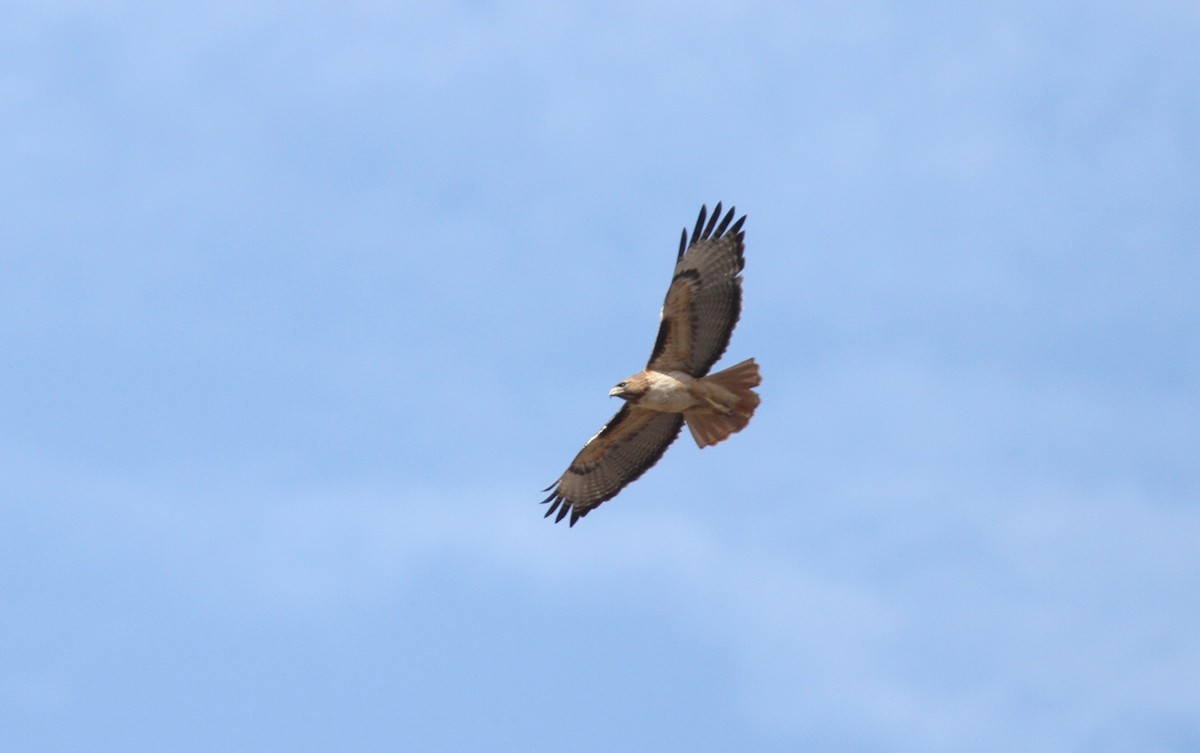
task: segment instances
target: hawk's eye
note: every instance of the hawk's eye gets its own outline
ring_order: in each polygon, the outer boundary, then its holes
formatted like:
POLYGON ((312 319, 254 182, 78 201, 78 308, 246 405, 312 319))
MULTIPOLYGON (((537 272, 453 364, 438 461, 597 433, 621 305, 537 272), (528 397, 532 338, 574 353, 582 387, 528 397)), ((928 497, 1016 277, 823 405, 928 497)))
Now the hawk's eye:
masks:
POLYGON ((623 382, 618 383, 617 387, 620 388, 624 388, 628 385, 626 381, 621 381, 623 382))

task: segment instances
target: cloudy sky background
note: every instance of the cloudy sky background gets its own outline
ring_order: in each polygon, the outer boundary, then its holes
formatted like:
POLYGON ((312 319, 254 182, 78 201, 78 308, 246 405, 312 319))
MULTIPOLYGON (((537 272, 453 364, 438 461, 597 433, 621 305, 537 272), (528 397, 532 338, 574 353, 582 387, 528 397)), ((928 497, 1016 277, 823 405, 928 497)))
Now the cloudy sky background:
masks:
POLYGON ((744 3, 42 2, 4 3, 0 42, 0 733, 14 750, 162 751, 1195 751, 1200 745, 1200 25, 1196 3, 748 2, 744 3), (761 361, 763 406, 747 432, 703 453, 683 439, 652 472, 572 529, 541 519, 540 492, 617 407, 605 393, 648 357, 680 229, 718 199, 747 213, 746 311, 727 356, 761 361))

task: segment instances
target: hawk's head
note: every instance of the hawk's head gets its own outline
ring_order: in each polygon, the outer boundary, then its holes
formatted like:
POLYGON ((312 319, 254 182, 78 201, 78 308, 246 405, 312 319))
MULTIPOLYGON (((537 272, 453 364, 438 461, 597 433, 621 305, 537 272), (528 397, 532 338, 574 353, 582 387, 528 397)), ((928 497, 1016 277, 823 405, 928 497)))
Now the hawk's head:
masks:
POLYGON ((617 384, 610 392, 610 396, 620 397, 630 403, 635 404, 645 395, 649 388, 649 381, 643 373, 639 373, 617 384))

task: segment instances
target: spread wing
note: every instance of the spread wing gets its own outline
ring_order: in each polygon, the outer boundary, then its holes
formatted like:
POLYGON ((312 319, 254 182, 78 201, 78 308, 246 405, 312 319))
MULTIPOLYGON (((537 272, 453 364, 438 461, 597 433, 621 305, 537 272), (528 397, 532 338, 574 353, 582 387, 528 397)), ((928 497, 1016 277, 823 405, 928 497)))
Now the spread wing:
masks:
POLYGON ((560 521, 570 512, 570 526, 601 503, 608 500, 654 465, 679 434, 684 420, 682 414, 658 412, 626 404, 599 432, 588 441, 561 477, 545 491, 554 490, 542 503, 552 503, 545 517, 557 512, 556 522, 560 521))
POLYGON ((725 351, 741 311, 741 272, 744 266, 744 215, 733 223, 735 211, 732 206, 722 219, 719 202, 706 225, 706 207, 702 206, 689 245, 687 230, 683 231, 675 272, 662 309, 660 329, 647 368, 656 371, 681 371, 695 377, 703 377, 725 351))

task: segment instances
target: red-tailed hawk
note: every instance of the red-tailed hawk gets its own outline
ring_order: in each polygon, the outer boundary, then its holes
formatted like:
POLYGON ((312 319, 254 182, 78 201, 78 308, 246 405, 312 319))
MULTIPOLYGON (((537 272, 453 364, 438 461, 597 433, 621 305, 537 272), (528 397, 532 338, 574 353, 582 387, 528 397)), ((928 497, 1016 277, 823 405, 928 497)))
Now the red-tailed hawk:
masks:
POLYGON ((620 411, 586 444, 560 478, 544 491, 552 491, 542 504, 551 503, 545 517, 557 512, 556 523, 570 513, 570 526, 651 468, 679 434, 685 421, 699 448, 715 444, 746 426, 760 401, 753 389, 762 382, 753 358, 707 377, 709 370, 725 351, 740 315, 745 215, 733 222, 734 208, 722 217, 720 202, 706 223, 707 208, 702 206, 689 245, 687 229, 683 231, 674 274, 662 310, 660 328, 646 369, 617 384, 609 393, 626 401, 620 411))

